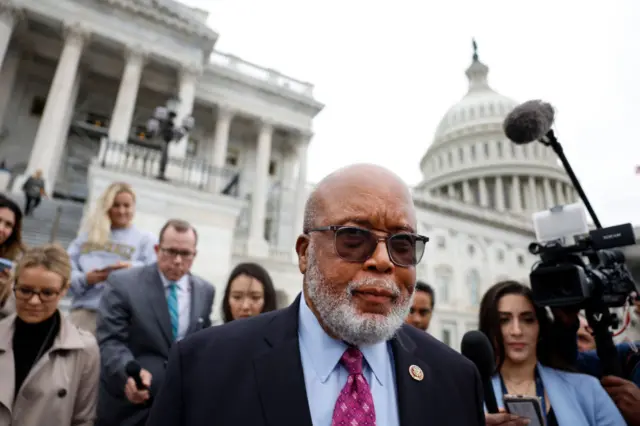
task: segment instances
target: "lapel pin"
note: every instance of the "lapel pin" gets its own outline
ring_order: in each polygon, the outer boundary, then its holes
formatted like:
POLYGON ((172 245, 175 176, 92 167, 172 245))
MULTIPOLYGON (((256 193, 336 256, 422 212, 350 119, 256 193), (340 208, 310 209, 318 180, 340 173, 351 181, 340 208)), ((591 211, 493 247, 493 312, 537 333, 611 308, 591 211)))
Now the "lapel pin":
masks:
POLYGON ((417 381, 421 381, 424 379, 424 375, 423 371, 419 366, 415 365, 411 365, 409 368, 409 373, 413 379, 417 381))

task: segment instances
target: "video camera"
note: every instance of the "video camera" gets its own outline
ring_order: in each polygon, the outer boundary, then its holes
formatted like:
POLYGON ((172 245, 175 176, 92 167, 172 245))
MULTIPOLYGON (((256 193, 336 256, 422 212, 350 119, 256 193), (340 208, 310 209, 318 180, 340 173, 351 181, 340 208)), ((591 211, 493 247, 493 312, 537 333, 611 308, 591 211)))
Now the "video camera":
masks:
POLYGON ((538 305, 554 308, 571 307, 586 308, 595 301, 611 308, 624 306, 632 292, 638 292, 638 287, 625 264, 625 254, 618 248, 637 244, 632 224, 624 224, 599 229, 589 230, 585 211, 581 203, 561 206, 533 214, 533 221, 538 242, 530 244, 529 252, 540 257, 540 261, 534 266, 530 275, 530 280, 534 301, 538 305))

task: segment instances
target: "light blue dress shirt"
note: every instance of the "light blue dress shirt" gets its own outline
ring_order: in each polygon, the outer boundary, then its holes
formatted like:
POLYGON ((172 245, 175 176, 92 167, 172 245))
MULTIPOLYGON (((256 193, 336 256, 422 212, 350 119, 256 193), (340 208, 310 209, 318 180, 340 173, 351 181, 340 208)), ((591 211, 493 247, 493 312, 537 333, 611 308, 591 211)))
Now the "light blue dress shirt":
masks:
MULTIPOLYGON (((348 372, 339 362, 347 346, 344 342, 329 337, 322 328, 303 297, 300 304, 299 317, 299 345, 309 407, 313 426, 331 426, 333 413, 336 401, 348 378, 348 372)), ((360 347, 365 359, 363 372, 372 392, 377 424, 387 426, 399 426, 395 372, 392 349, 388 341, 373 345, 360 347)))

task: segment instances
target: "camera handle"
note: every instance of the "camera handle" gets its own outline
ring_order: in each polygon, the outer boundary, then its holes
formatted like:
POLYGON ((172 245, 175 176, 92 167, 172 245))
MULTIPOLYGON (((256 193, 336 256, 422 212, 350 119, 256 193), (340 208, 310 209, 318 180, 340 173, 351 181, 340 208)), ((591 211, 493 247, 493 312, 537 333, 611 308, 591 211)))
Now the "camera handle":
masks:
POLYGON ((622 377, 622 367, 615 343, 614 345, 613 336, 608 328, 617 326, 617 317, 611 313, 599 297, 598 300, 592 300, 585 309, 587 320, 592 329, 596 344, 596 352, 600 361, 603 376, 609 375, 622 377))
POLYGON ((588 212, 593 222, 597 229, 602 229, 602 226, 578 179, 573 170, 565 154, 561 145, 554 134, 553 130, 549 130, 545 136, 540 139, 540 142, 544 145, 552 148, 560 160, 575 189, 578 193, 588 212))

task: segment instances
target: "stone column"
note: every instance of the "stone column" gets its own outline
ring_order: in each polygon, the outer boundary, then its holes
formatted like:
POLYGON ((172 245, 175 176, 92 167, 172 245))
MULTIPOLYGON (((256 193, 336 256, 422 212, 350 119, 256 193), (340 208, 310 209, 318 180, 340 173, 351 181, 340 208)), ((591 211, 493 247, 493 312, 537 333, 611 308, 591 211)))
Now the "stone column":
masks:
POLYGON ((0 65, 4 63, 5 57, 7 53, 10 41, 17 22, 21 15, 21 11, 13 5, 5 1, 0 3, 0 65))
MULTIPOLYGON (((178 96, 180 103, 175 122, 177 126, 181 126, 184 119, 192 114, 195 100, 196 88, 198 76, 201 74, 202 69, 197 66, 190 66, 182 69, 179 78, 179 91, 178 96)), ((169 147, 169 156, 174 157, 185 158, 187 151, 188 135, 181 140, 171 143, 169 147)))
POLYGON ((489 206, 489 196, 487 188, 487 186, 485 178, 480 178, 478 182, 479 190, 480 201, 480 205, 485 208, 489 206))
POLYGON ((545 203, 545 208, 549 209, 555 206, 556 204, 553 194, 550 181, 548 178, 544 178, 543 181, 543 188, 545 203))
POLYGON ((538 204, 537 189, 535 179, 533 176, 529 176, 528 181, 529 191, 529 195, 528 200, 529 198, 528 212, 536 212, 538 209, 538 204))
POLYGON ((265 238, 265 222, 268 197, 269 179, 269 165, 270 161, 273 130, 273 125, 266 121, 262 121, 258 137, 256 155, 255 171, 251 201, 251 211, 249 233, 249 237, 247 243, 247 250, 250 256, 261 257, 268 257, 268 244, 265 238))
POLYGON ((446 189, 447 197, 449 197, 451 199, 455 198, 455 190, 453 184, 449 184, 446 189))
POLYGON ((295 217, 294 238, 303 232, 304 211, 307 198, 308 150, 312 136, 311 134, 301 134, 300 137, 297 148, 297 154, 298 170, 296 186, 295 201, 295 217))
POLYGON ((222 173, 225 166, 228 149, 228 143, 231 124, 234 114, 232 110, 224 106, 220 105, 217 110, 217 118, 213 142, 210 153, 210 165, 213 166, 211 179, 214 184, 213 192, 218 193, 223 190, 229 180, 224 177, 222 173))
POLYGON ((521 184, 519 176, 512 176, 512 197, 511 210, 518 213, 523 211, 522 204, 522 198, 520 184, 521 184))
POLYGON ((495 206, 498 211, 505 211, 505 197, 504 184, 503 180, 501 176, 497 176, 495 182, 495 206))
POLYGON ((563 189, 563 184, 561 181, 557 180, 556 182, 555 180, 555 188, 554 188, 558 202, 559 205, 563 205, 567 204, 563 189))
POLYGON ((470 204, 474 202, 473 197, 471 191, 470 185, 468 180, 464 180, 462 183, 463 200, 464 202, 470 204))
POLYGON ((26 171, 26 176, 30 176, 38 169, 43 169, 43 176, 47 182, 51 178, 53 170, 57 170, 59 165, 54 163, 55 153, 64 149, 66 138, 60 138, 63 126, 69 110, 74 107, 71 103, 74 85, 82 53, 89 36, 88 31, 78 24, 73 24, 65 28, 65 42, 47 98, 45 106, 34 141, 30 159, 26 171))
POLYGON ((141 75, 143 70, 146 56, 143 50, 139 46, 128 47, 125 53, 125 63, 121 81, 110 123, 109 132, 109 141, 114 142, 127 143, 129 139, 133 117, 135 110, 141 75))
POLYGON ((1 68, 0 75, 0 129, 5 129, 5 118, 15 87, 16 79, 22 58, 21 52, 16 52, 10 51, 6 56, 1 68))

